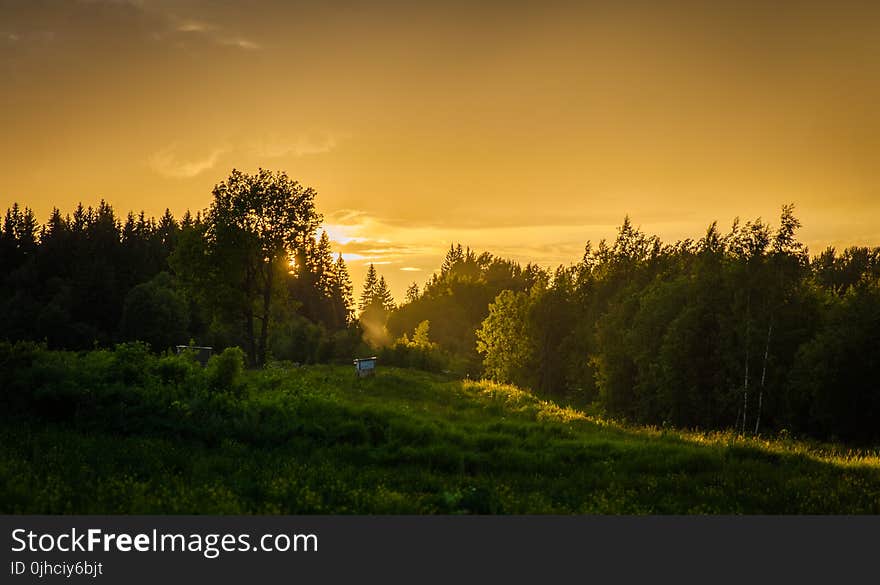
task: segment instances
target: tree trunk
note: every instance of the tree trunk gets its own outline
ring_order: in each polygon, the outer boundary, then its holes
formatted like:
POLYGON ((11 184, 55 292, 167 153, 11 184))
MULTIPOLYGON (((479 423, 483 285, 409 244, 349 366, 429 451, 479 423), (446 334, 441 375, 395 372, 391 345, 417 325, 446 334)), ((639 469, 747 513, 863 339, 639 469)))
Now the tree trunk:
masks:
POLYGON ((768 327, 768 332, 765 347, 759 393, 758 402, 758 410, 754 432, 754 435, 758 433, 762 409, 763 393, 764 389, 767 364, 769 352, 769 348, 773 326, 771 321, 768 327))
MULTIPOLYGON (((247 307, 245 312, 246 332, 245 330, 248 358, 250 366, 256 365, 257 361, 257 352, 255 336, 254 317, 254 312, 252 304, 248 301, 247 307)), ((253 284, 253 273, 249 265, 246 270, 245 289, 249 293, 253 284)))
POLYGON ((746 324, 745 347, 744 376, 743 399, 743 415, 741 433, 745 435, 748 407, 749 368, 749 348, 750 326, 750 292, 747 301, 746 324))
POLYGON ((248 309, 246 312, 246 336, 248 360, 251 365, 256 365, 257 356, 254 331, 254 317, 252 309, 248 309))
POLYGON ((264 284, 263 296, 262 319, 260 335, 259 354, 259 360, 257 365, 262 366, 265 364, 267 349, 272 290, 274 269, 271 259, 267 265, 267 272, 264 284))

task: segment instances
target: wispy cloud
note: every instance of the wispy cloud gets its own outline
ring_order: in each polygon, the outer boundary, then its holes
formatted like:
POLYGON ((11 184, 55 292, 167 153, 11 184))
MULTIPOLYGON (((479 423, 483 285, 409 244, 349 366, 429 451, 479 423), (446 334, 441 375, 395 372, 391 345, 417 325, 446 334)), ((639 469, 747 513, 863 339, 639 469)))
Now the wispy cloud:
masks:
POLYGON ((196 21, 182 21, 177 25, 176 30, 183 33, 205 33, 216 29, 216 26, 204 22, 196 21))
MULTIPOLYGON (((195 176, 213 167, 223 155, 231 153, 262 158, 277 158, 287 156, 299 157, 329 152, 336 147, 337 141, 333 135, 327 134, 319 139, 306 135, 301 135, 290 140, 275 139, 247 142, 232 141, 214 149, 204 156, 187 158, 186 152, 181 153, 178 143, 171 144, 149 156, 148 161, 153 170, 163 176, 175 178, 186 178, 195 176)), ((336 231, 329 235, 336 241, 355 242, 360 238, 346 234, 345 230, 333 226, 329 228, 336 231)), ((353 220, 354 216, 343 216, 345 221, 353 220)), ((382 242, 373 239, 374 244, 382 242)))
POLYGON ((171 145, 151 155, 149 160, 150 165, 154 171, 161 175, 172 178, 191 178, 215 166, 221 156, 230 151, 229 147, 225 146, 216 148, 204 157, 193 160, 182 160, 177 153, 177 145, 171 145))
POLYGON ((369 218, 368 214, 362 210, 346 208, 343 208, 332 211, 326 216, 332 220, 332 222, 343 226, 357 226, 364 222, 360 220, 368 220, 369 218))
POLYGON ((549 267, 580 260, 585 242, 590 239, 595 242, 604 237, 613 237, 616 226, 572 222, 567 225, 498 226, 482 226, 478 228, 469 225, 447 226, 441 227, 421 225, 415 222, 409 225, 399 225, 384 218, 372 216, 360 210, 342 209, 328 214, 325 228, 338 249, 355 260, 366 263, 381 261, 390 261, 398 265, 401 272, 426 271, 437 265, 451 243, 460 242, 479 251, 488 250, 495 254, 524 262, 534 261, 549 267))
POLYGON ((78 3, 87 5, 92 4, 102 4, 111 5, 128 6, 140 9, 144 8, 144 0, 78 0, 78 3))
POLYGON ((257 50, 262 48, 261 45, 247 39, 236 37, 234 38, 221 38, 217 41, 222 45, 227 46, 231 46, 246 50, 257 50))
POLYGON ((56 35, 54 31, 44 30, 36 30, 22 33, 16 32, 4 32, 0 33, 0 41, 4 41, 10 44, 17 43, 49 43, 55 40, 56 35))
POLYGON ((253 143, 250 148, 256 156, 274 158, 286 156, 302 156, 327 153, 337 147, 337 137, 329 133, 317 138, 307 134, 288 139, 272 138, 253 143))
POLYGON ((568 225, 543 225, 485 226, 459 225, 437 226, 413 221, 408 224, 398 222, 357 209, 337 209, 326 214, 325 228, 333 243, 334 250, 341 252, 348 265, 356 287, 363 280, 367 265, 372 264, 385 269, 384 273, 394 293, 400 297, 414 278, 420 280, 431 276, 440 264, 451 243, 461 242, 478 252, 488 251, 500 257, 513 259, 522 263, 534 262, 549 268, 578 261, 582 256, 586 239, 596 242, 603 237, 612 237, 615 232, 615 225, 579 223, 571 220, 568 225))
POLYGON ((196 35, 216 44, 224 46, 234 47, 244 50, 251 51, 261 49, 261 45, 254 41, 228 30, 220 25, 205 21, 193 19, 180 18, 176 16, 171 16, 172 26, 174 32, 186 35, 196 35))

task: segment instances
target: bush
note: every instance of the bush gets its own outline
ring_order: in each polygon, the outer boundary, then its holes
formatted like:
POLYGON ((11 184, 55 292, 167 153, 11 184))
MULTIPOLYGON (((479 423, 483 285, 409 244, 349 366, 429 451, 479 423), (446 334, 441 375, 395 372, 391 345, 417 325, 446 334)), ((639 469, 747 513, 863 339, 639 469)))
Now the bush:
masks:
POLYGON ((162 351, 175 345, 185 339, 189 320, 188 308, 184 298, 175 290, 172 278, 163 271, 150 281, 136 286, 129 291, 125 299, 121 327, 123 338, 128 339, 146 341, 155 351, 162 351))
POLYGON ((148 372, 147 364, 155 359, 146 343, 135 341, 116 345, 113 354, 112 374, 114 379, 126 385, 137 385, 141 386, 145 383, 148 372))
POLYGON ((211 357, 206 368, 206 373, 209 386, 214 391, 231 393, 239 396, 243 390, 241 376, 244 369, 245 358, 243 350, 238 347, 231 347, 226 349, 221 353, 211 357))
POLYGON ((184 356, 170 355, 166 355, 159 359, 156 364, 155 371, 158 376, 161 383, 179 385, 185 383, 197 366, 193 361, 184 356))
POLYGON ((877 387, 880 376, 880 345, 877 340, 880 329, 880 287, 875 285, 858 290, 853 289, 841 298, 834 300, 827 321, 813 339, 800 348, 793 367, 788 390, 796 418, 794 422, 797 429, 822 438, 835 438, 861 442, 876 441, 880 436, 877 423, 880 412, 880 392, 877 387))

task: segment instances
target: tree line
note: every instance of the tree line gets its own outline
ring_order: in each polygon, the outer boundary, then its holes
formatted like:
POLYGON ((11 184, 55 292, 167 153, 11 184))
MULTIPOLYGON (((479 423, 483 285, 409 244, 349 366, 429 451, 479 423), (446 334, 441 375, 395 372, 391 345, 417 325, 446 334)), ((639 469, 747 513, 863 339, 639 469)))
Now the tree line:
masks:
POLYGON ((123 220, 107 202, 63 216, 56 208, 43 226, 29 209, 12 205, 0 226, 0 339, 39 341, 51 348, 79 350, 133 340, 146 341, 156 352, 191 341, 218 348, 240 346, 252 367, 277 359, 300 362, 341 361, 375 351, 384 363, 512 382, 545 395, 575 399, 615 417, 642 423, 754 433, 783 430, 823 438, 874 441, 880 433, 880 247, 829 248, 814 257, 796 237, 800 225, 791 205, 784 206, 776 228, 761 220, 734 223, 725 234, 713 222, 700 238, 664 243, 625 219, 613 241, 587 242, 581 261, 551 270, 451 244, 439 270, 420 286, 414 282, 397 304, 385 280, 371 264, 356 306, 345 261, 333 252, 314 202, 316 192, 281 173, 260 170, 252 176, 236 170, 214 188, 212 204, 203 212, 176 218, 167 210, 159 219, 129 213, 123 220))
POLYGON ((351 279, 342 256, 333 254, 326 232, 315 238, 322 219, 314 204, 315 192, 282 174, 261 169, 252 176, 236 170, 214 188, 210 208, 193 216, 188 210, 179 220, 167 210, 159 219, 130 213, 122 220, 111 205, 103 200, 96 208, 79 206, 68 216, 55 208, 46 224, 40 225, 31 209, 14 204, 5 214, 0 233, 0 339, 42 341, 50 348, 79 350, 131 340, 146 341, 156 352, 191 341, 218 347, 242 346, 251 365, 264 365, 270 358, 302 362, 325 361, 356 352, 361 341, 353 310, 351 279))
POLYGON ((813 258, 795 236, 800 223, 787 204, 775 229, 760 219, 743 224, 738 221, 723 235, 714 222, 701 239, 664 244, 655 236, 648 236, 626 219, 613 243, 602 241, 595 249, 588 243, 581 262, 545 275, 526 291, 504 291, 494 299, 476 335, 487 376, 553 394, 569 393, 594 402, 610 415, 643 423, 707 429, 734 428, 744 433, 784 430, 822 438, 870 441, 880 438, 880 277, 880 248, 851 247, 840 253, 830 247, 813 258))
POLYGON ((776 228, 760 219, 742 223, 737 219, 725 234, 712 222, 702 237, 667 243, 640 230, 626 217, 613 241, 587 242, 581 261, 551 270, 531 264, 525 266, 457 245, 450 246, 441 268, 421 289, 414 282, 403 303, 383 313, 386 361, 485 377, 529 388, 540 394, 575 400, 613 417, 641 423, 704 429, 731 429, 750 434, 782 431, 820 438, 869 442, 880 438, 880 248, 853 246, 840 251, 830 247, 813 257, 796 236, 801 225, 791 205, 785 205, 776 228))

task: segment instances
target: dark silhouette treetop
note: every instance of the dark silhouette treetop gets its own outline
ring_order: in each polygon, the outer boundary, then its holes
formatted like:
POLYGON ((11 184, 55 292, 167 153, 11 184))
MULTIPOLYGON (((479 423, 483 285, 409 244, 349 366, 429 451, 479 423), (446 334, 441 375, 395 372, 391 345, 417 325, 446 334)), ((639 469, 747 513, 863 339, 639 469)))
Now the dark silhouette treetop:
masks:
POLYGON ((321 224, 323 218, 316 210, 314 202, 316 191, 310 187, 304 187, 297 181, 290 179, 284 171, 274 172, 264 169, 251 176, 234 168, 229 177, 214 187, 214 198, 206 219, 209 225, 208 238, 214 240, 219 229, 234 228, 252 237, 263 253, 263 260, 270 260, 282 252, 290 253, 308 237, 312 236, 321 224))
POLYGON ((278 273, 287 267, 288 259, 314 235, 322 220, 314 205, 315 191, 290 178, 283 172, 274 172, 262 169, 252 176, 234 168, 229 177, 213 189, 214 199, 205 218, 209 249, 216 267, 221 267, 216 285, 229 291, 227 304, 236 305, 243 317, 248 357, 251 364, 260 365, 266 361, 274 290, 279 280, 278 273), (255 320, 259 321, 260 330, 257 334, 255 320))

